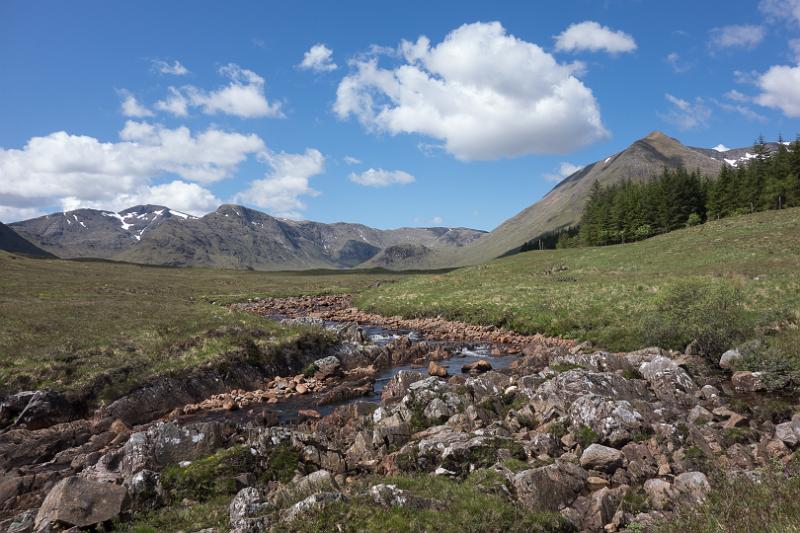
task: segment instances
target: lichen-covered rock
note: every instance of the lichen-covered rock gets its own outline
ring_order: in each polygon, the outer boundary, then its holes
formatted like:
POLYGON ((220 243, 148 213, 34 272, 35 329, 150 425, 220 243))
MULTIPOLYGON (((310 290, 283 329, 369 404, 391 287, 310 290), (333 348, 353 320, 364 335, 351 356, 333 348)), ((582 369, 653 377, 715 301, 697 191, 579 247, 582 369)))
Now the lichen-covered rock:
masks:
POLYGON ((656 397, 664 402, 676 403, 680 405, 691 405, 695 403, 694 395, 697 390, 697 386, 685 370, 676 364, 674 360, 667 357, 657 356, 650 361, 640 364, 639 371, 648 382, 655 393, 656 397))
POLYGON ((335 376, 341 372, 341 362, 336 356, 329 356, 314 361, 313 364, 317 369, 315 374, 315 378, 320 379, 324 379, 335 376))
POLYGON ((648 497, 650 503, 654 509, 662 511, 671 508, 674 495, 671 484, 663 479, 653 478, 644 482, 644 490, 648 497))
POLYGON ((281 520, 288 522, 294 521, 308 513, 321 510, 326 505, 335 502, 344 500, 344 496, 338 492, 323 492, 312 495, 305 499, 295 504, 281 513, 281 520))
POLYGON ((739 349, 734 348, 726 351, 721 356, 719 362, 719 366, 724 369, 732 369, 736 362, 742 358, 742 355, 739 349))
POLYGON ((673 485, 673 489, 677 494, 679 499, 688 504, 698 504, 704 501, 711 488, 706 476, 701 472, 687 472, 677 476, 674 481, 673 485))
POLYGON ((588 475, 585 470, 573 464, 560 461, 550 465, 523 471, 515 475, 513 483, 518 499, 529 508, 540 510, 558 511, 571 504, 584 489, 588 475))
POLYGON ((35 530, 43 530, 51 524, 65 524, 69 527, 87 528, 111 520, 120 514, 127 497, 126 489, 117 485, 96 482, 73 476, 61 480, 51 489, 41 506, 35 520, 35 530))
POLYGON ((580 459, 580 463, 583 468, 604 471, 612 473, 623 464, 624 454, 619 450, 595 443, 588 446, 583 452, 580 459))
POLYGON ((731 381, 737 392, 756 392, 766 390, 765 373, 763 372, 738 371, 733 374, 731 381))
POLYGON ((582 426, 589 427, 600 437, 601 441, 614 446, 621 445, 633 439, 635 435, 649 425, 644 416, 627 400, 609 400, 593 394, 581 397, 574 401, 570 407, 568 415, 572 426, 577 429, 582 426))
POLYGON ((775 430, 775 436, 783 442, 787 446, 793 448, 797 446, 800 441, 800 415, 795 415, 792 420, 776 425, 775 430))
POLYGON ((369 493, 375 504, 387 507, 397 507, 404 508, 425 509, 434 507, 436 503, 434 500, 417 497, 410 492, 399 488, 395 485, 387 484, 377 484, 369 488, 369 493))
POLYGON ((407 394, 409 386, 413 383, 424 379, 426 377, 420 372, 409 370, 400 370, 397 374, 386 383, 383 388, 381 394, 381 402, 388 403, 400 399, 407 394))

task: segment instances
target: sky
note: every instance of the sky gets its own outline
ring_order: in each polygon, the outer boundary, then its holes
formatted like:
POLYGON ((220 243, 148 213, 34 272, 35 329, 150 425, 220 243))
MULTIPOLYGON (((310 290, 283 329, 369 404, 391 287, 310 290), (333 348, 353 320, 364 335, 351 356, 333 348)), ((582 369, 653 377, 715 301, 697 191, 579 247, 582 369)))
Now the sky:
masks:
POLYGON ((132 2, 8 0, 0 3, 0 221, 9 222, 81 207, 116 210, 143 203, 155 203, 200 216, 223 203, 238 203, 281 217, 329 222, 357 222, 380 228, 441 225, 491 229, 542 197, 559 181, 582 166, 612 155, 657 129, 691 146, 748 147, 757 137, 794 139, 800 131, 800 0, 709 1, 583 0, 552 2, 394 2, 142 1, 132 2))

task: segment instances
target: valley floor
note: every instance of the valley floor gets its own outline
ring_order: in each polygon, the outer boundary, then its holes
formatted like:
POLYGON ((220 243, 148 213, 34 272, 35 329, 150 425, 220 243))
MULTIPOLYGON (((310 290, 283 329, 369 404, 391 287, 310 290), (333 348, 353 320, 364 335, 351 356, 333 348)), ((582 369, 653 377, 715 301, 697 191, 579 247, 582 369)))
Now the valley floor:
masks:
POLYGON ((746 531, 799 529, 796 497, 800 426, 796 390, 800 382, 800 208, 721 220, 626 246, 532 252, 446 273, 331 272, 271 273, 157 268, 102 262, 29 259, 0 253, 0 444, 3 454, 0 511, 35 509, 63 475, 121 483, 134 498, 134 526, 117 521, 116 529, 139 531, 239 527, 238 531, 299 528, 291 519, 310 509, 325 510, 302 524, 304 530, 402 530, 410 524, 421 530, 593 530, 746 531), (453 355, 453 345, 425 345, 409 339, 418 333, 438 342, 487 343, 519 360, 514 366, 477 375, 440 379, 415 372, 386 384, 395 393, 366 409, 347 404, 320 419, 312 412, 281 425, 267 414, 249 416, 251 403, 280 404, 296 395, 340 401, 373 389, 377 370, 401 363, 425 365, 453 355), (371 343, 358 328, 366 323, 406 331, 390 344, 371 343), (345 374, 328 375, 307 363, 334 353, 345 374), (474 522, 481 508, 495 510, 484 522, 474 522), (192 414, 206 410, 222 413, 199 421, 192 414), (740 347, 720 369, 719 354, 740 347), (334 320, 347 327, 325 328, 322 321, 334 320), (277 315, 294 320, 279 322, 262 318, 277 315), (49 388, 37 396, 14 393, 49 388), (165 442, 178 442, 177 448, 164 452, 165 442), (731 506, 731 493, 744 504, 731 506))

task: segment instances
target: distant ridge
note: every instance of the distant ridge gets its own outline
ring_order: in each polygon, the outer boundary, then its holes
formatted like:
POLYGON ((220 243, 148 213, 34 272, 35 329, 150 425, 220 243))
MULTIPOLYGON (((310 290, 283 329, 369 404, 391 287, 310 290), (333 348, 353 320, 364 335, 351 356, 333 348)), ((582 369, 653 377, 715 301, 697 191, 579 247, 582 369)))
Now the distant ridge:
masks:
POLYGON ((19 235, 12 229, 8 226, 0 222, 0 250, 16 254, 38 257, 55 257, 54 255, 41 249, 19 235))

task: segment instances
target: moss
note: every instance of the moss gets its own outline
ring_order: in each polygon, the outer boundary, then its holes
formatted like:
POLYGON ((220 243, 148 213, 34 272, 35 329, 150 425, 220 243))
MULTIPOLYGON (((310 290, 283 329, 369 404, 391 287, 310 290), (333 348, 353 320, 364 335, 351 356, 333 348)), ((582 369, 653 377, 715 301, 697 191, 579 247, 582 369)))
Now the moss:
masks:
POLYGON ((649 508, 649 502, 647 496, 642 487, 634 487, 627 491, 622 501, 621 506, 622 510, 635 515, 636 514, 647 511, 649 508))
POLYGON ((556 421, 551 423, 548 430, 555 438, 561 440, 569 431, 567 424, 561 421, 556 421))
POLYGON ((316 364, 312 362, 307 365, 302 371, 302 373, 305 377, 309 378, 314 376, 319 369, 316 364))
POLYGON ((637 368, 628 367, 624 369, 622 374, 624 378, 629 380, 636 379, 643 379, 642 375, 637 368))
POLYGON ((270 451, 268 456, 267 463, 261 477, 264 481, 271 481, 288 482, 294 477, 295 473, 302 463, 302 458, 300 450, 292 446, 287 442, 281 442, 273 447, 270 451))
POLYGON ((220 495, 230 495, 236 493, 236 485, 233 478, 238 474, 250 472, 258 473, 259 469, 257 458, 245 446, 235 446, 216 453, 206 458, 196 460, 186 467, 181 467, 177 465, 168 466, 161 472, 161 484, 168 501, 179 501, 186 499, 201 501, 205 501, 220 495))
POLYGON ((729 428, 723 431, 722 440, 726 448, 735 444, 747 444, 756 441, 758 438, 758 433, 748 427, 735 427, 733 428, 729 428))
POLYGON ((178 504, 133 516, 129 519, 117 519, 113 525, 113 531, 121 533, 159 533, 167 531, 196 531, 208 528, 213 528, 217 531, 226 531, 229 524, 229 518, 228 507, 230 503, 230 496, 224 495, 215 497, 203 503, 193 502, 188 505, 178 504))
POLYGON ((569 371, 574 369, 578 369, 583 368, 580 364, 566 363, 556 363, 550 365, 549 368, 554 371, 561 373, 569 371))
POLYGON ((531 468, 531 466, 525 461, 512 457, 512 458, 504 460, 501 464, 513 472, 517 473, 531 468))
POLYGON ((582 448, 585 448, 592 444, 599 442, 599 435, 593 430, 589 426, 582 425, 575 431, 576 437, 576 441, 580 444, 582 448))

